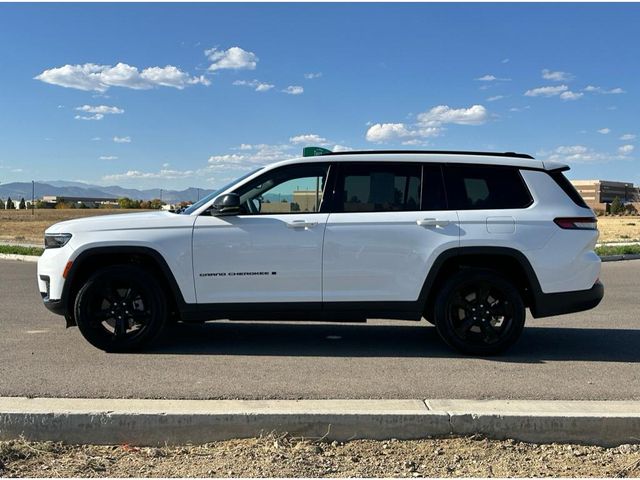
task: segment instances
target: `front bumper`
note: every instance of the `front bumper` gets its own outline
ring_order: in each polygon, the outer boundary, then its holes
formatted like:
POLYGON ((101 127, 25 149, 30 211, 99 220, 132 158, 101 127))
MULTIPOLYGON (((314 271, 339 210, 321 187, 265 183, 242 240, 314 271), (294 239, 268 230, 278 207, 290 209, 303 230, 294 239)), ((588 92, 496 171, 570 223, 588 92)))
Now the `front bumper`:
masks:
POLYGON ((531 311, 533 316, 537 318, 573 313, 588 310, 596 307, 601 301, 604 296, 604 285, 598 280, 591 289, 585 290, 546 294, 540 293, 535 300, 535 305, 532 305, 531 311))
POLYGON ((66 314, 66 309, 63 300, 51 300, 43 291, 41 293, 43 300, 44 306, 51 312, 55 314, 65 316, 66 314))

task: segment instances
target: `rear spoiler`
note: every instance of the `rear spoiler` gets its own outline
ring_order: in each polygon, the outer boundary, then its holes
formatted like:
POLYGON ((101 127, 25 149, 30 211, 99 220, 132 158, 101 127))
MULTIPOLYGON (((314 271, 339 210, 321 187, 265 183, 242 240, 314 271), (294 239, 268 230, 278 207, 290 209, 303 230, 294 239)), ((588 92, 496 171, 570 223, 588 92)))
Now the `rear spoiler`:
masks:
POLYGON ((562 172, 570 170, 570 166, 569 165, 558 162, 550 161, 543 161, 543 166, 545 170, 552 171, 558 171, 562 172))

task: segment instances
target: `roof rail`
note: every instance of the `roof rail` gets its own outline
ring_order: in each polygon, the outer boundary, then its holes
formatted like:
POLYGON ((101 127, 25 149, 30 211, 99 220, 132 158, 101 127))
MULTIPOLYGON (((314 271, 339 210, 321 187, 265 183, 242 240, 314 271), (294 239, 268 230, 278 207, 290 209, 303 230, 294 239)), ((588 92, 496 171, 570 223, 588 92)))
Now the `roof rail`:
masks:
POLYGON ((515 158, 534 159, 531 155, 513 152, 489 152, 467 151, 430 150, 364 150, 362 151, 346 151, 322 153, 321 156, 344 155, 379 154, 436 154, 459 155, 482 156, 489 156, 515 158))

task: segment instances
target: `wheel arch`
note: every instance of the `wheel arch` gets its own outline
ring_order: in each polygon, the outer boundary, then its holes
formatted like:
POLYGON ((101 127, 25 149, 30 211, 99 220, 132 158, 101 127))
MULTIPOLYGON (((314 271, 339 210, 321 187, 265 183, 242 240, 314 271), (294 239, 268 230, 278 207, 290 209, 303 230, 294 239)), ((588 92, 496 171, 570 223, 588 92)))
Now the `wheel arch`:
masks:
POLYGON ((452 274, 464 268, 482 268, 494 271, 504 276, 515 284, 522 296, 525 306, 530 308, 535 315, 539 296, 542 292, 537 276, 527 257, 521 252, 515 249, 507 247, 457 247, 442 252, 437 258, 427 276, 419 297, 419 302, 425 312, 432 312, 439 285, 452 274))
POLYGON ((134 246, 106 246, 90 248, 80 253, 73 261, 66 278, 61 296, 65 309, 65 317, 67 321, 67 326, 75 325, 74 310, 73 305, 75 297, 82 285, 96 270, 105 266, 120 264, 132 264, 139 265, 153 273, 167 294, 169 312, 178 316, 186 304, 178 284, 169 266, 163 256, 156 250, 150 247, 134 246))

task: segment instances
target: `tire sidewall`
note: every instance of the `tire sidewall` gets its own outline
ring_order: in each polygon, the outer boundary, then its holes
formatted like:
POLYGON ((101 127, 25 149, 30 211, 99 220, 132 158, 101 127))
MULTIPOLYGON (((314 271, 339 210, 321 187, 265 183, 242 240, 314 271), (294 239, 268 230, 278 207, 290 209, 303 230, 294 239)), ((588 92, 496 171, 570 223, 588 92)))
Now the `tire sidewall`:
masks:
POLYGON ((140 267, 132 265, 116 265, 101 269, 90 277, 81 288, 76 296, 74 306, 75 317, 78 328, 85 339, 94 346, 107 352, 118 352, 135 351, 153 342, 161 333, 166 323, 167 311, 166 302, 160 286, 156 279, 148 272, 140 267), (144 330, 134 337, 115 341, 114 336, 101 327, 93 325, 88 311, 89 305, 95 295, 99 293, 107 279, 121 279, 131 282, 144 295, 145 301, 150 302, 151 317, 144 330))
POLYGON ((520 337, 524 327, 526 316, 525 307, 518 289, 504 277, 498 273, 490 270, 468 269, 454 274, 445 284, 436 299, 434 308, 436 329, 441 337, 448 345, 462 353, 485 356, 495 355, 503 352, 515 343, 520 337), (486 345, 467 343, 456 334, 448 317, 448 307, 450 299, 459 287, 477 281, 481 281, 489 283, 498 289, 505 295, 505 299, 511 302, 514 312, 507 334, 494 344, 486 345))

